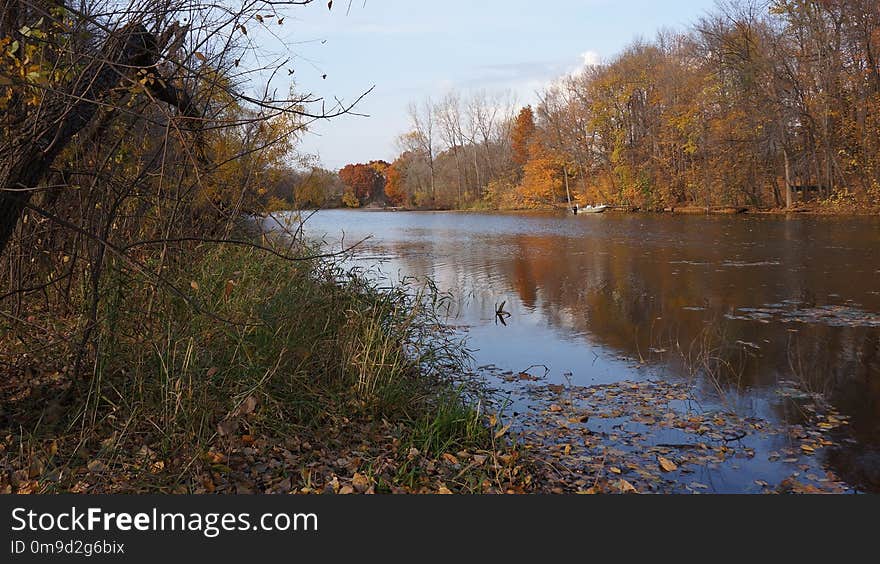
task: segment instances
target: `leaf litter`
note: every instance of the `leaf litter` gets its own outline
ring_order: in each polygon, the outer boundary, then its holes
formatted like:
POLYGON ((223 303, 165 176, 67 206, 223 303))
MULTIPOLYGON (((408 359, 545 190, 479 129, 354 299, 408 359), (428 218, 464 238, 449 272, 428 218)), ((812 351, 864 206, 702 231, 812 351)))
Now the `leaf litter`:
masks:
POLYGON ((695 387, 685 382, 649 381, 628 381, 584 387, 555 385, 531 385, 523 391, 528 408, 514 427, 524 460, 533 464, 539 490, 556 493, 712 493, 731 490, 706 482, 705 477, 722 468, 735 472, 761 452, 769 464, 785 464, 788 475, 774 484, 769 478, 750 480, 751 487, 741 493, 842 493, 851 489, 831 472, 823 470, 819 458, 823 451, 835 444, 831 435, 847 424, 847 418, 823 402, 820 396, 805 393, 789 382, 782 387, 784 398, 798 398, 805 417, 800 424, 775 423, 761 418, 742 416, 732 411, 705 409, 696 401, 695 387), (758 444, 779 446, 768 453, 758 444))

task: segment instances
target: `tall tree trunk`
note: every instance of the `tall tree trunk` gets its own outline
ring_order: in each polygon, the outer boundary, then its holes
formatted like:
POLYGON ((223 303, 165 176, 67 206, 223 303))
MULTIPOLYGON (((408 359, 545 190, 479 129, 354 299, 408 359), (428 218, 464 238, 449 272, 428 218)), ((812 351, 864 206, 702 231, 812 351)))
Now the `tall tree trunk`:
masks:
POLYGON ((569 178, 567 170, 567 166, 564 165, 563 168, 564 178, 564 182, 567 198, 569 209, 572 209, 572 201, 571 194, 569 186, 569 178))
POLYGON ((791 209, 793 206, 793 199, 791 179, 790 164, 789 157, 787 149, 783 148, 785 174, 786 194, 786 209, 791 209))

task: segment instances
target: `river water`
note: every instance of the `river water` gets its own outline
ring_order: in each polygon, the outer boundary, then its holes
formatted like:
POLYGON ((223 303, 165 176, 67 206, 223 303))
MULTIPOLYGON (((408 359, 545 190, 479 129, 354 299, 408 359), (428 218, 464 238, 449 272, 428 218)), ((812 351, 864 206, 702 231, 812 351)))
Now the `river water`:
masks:
POLYGON ((599 215, 331 211, 316 212, 305 224, 305 234, 336 248, 370 237, 358 247, 355 260, 394 280, 403 276, 428 277, 459 298, 453 322, 466 338, 478 368, 512 397, 512 411, 526 411, 533 400, 523 387, 554 385, 585 387, 648 381, 690 382, 704 404, 782 426, 801 424, 804 414, 790 399, 799 394, 820 397, 848 423, 823 447, 793 460, 798 444, 783 434, 749 443, 749 456, 733 462, 714 464, 680 480, 699 483, 703 489, 720 492, 757 492, 792 475, 818 478, 829 471, 852 491, 880 491, 880 221, 876 218, 645 215, 608 213, 599 215), (534 382, 513 377, 527 370, 541 379, 534 382), (500 323, 496 311, 501 302, 507 314, 500 323))

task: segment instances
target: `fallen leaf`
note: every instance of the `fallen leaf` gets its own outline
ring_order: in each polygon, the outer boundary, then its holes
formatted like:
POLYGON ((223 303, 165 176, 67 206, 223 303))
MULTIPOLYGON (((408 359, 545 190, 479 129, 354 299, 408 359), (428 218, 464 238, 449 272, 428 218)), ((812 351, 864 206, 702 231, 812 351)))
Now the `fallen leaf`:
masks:
POLYGON ((459 461, 457 457, 449 453, 444 453, 442 456, 446 461, 453 465, 458 465, 459 461))
POLYGON ((29 468, 28 473, 28 478, 33 479, 39 477, 44 471, 44 466, 41 460, 36 457, 32 462, 29 468))
POLYGON ((359 493, 364 493, 369 489, 371 485, 371 481, 366 475, 359 473, 355 473, 352 479, 352 485, 355 491, 359 493))
POLYGON ((437 493, 441 495, 452 495, 453 492, 450 490, 445 486, 441 486, 438 490, 437 493))
POLYGON ((196 291, 198 291, 200 287, 198 283, 195 281, 191 281, 190 284, 191 288, 196 291))
POLYGON ((672 472, 678 469, 678 466, 670 460, 665 458, 661 456, 657 456, 657 460, 660 467, 664 472, 672 472))
POLYGON ((241 405, 238 410, 238 415, 247 415, 253 412, 256 407, 258 402, 256 396, 248 396, 241 405))
POLYGON ((615 474, 619 474, 618 475, 622 473, 621 469, 613 466, 611 466, 610 468, 609 466, 609 471, 615 474))
POLYGON ((238 422, 234 420, 225 420, 217 423, 217 431, 220 436, 227 436, 233 434, 237 430, 238 426, 238 422))
POLYGON ((550 412, 554 412, 554 413, 563 411, 563 408, 560 406, 556 404, 554 404, 549 407, 550 412))
POLYGON ((106 465, 102 461, 98 460, 91 460, 87 465, 87 469, 92 472, 96 472, 96 473, 104 471, 106 469, 106 465))
POLYGON ((624 479, 620 479, 617 485, 618 489, 623 493, 638 493, 637 489, 629 482, 624 479))

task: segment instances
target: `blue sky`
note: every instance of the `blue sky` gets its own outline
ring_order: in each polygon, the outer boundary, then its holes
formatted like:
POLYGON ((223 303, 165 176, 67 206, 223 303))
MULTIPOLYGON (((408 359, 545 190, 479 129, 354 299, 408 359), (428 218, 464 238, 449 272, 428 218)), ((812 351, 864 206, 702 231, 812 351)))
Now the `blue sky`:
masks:
POLYGON ((331 11, 323 0, 294 10, 281 35, 297 56, 293 63, 298 90, 327 98, 351 100, 375 85, 375 89, 356 109, 370 117, 349 116, 317 124, 301 144, 301 151, 319 155, 324 166, 335 169, 352 162, 395 158, 395 138, 408 129, 407 105, 430 96, 440 100, 451 88, 464 93, 476 90, 512 91, 521 105, 534 102, 536 88, 582 65, 587 52, 590 58, 608 59, 636 38, 651 39, 660 28, 683 29, 714 8, 715 0, 559 0, 553 1, 527 0, 353 0, 349 14, 347 0, 336 0, 331 11))

